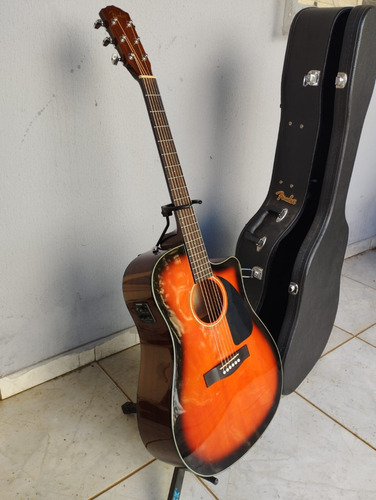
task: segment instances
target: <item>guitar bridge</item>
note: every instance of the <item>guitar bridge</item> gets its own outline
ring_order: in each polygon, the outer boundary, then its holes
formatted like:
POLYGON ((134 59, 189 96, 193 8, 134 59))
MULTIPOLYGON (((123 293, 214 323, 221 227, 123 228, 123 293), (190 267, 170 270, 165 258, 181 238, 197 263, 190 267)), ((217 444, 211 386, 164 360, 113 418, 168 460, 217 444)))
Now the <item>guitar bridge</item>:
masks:
POLYGON ((209 387, 215 383, 225 378, 230 376, 241 366, 242 362, 250 356, 249 350, 247 345, 245 345, 230 356, 230 358, 220 363, 216 366, 206 373, 204 375, 205 382, 207 387, 209 387))

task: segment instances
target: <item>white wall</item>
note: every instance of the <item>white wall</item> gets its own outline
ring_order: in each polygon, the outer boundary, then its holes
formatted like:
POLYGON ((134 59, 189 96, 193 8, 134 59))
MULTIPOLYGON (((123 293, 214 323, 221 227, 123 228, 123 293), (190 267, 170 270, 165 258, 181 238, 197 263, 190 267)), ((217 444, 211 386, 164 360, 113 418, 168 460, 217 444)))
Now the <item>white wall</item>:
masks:
POLYGON ((359 145, 348 194, 347 199, 346 212, 346 216, 349 226, 349 245, 361 247, 355 243, 365 240, 372 242, 376 241, 376 163, 375 133, 376 119, 376 91, 374 90, 366 117, 359 145))
MULTIPOLYGON (((93 29, 93 23, 104 3, 98 0, 3 0, 1 4, 2 24, 0 39, 1 68, 0 121, 2 144, 0 151, 1 178, 0 317, 0 376, 11 373, 65 351, 106 336, 132 325, 122 298, 121 284, 124 268, 138 254, 154 245, 163 226, 159 207, 169 200, 140 88, 123 66, 113 67, 110 62, 111 50, 100 45, 106 31, 93 29)), ((131 13, 158 80, 191 195, 205 201, 197 210, 210 256, 232 254, 241 228, 264 200, 269 184, 278 129, 280 83, 286 40, 281 34, 284 2, 276 0, 221 2, 217 0, 161 0, 157 2, 142 0, 119 0, 116 5, 131 13)))

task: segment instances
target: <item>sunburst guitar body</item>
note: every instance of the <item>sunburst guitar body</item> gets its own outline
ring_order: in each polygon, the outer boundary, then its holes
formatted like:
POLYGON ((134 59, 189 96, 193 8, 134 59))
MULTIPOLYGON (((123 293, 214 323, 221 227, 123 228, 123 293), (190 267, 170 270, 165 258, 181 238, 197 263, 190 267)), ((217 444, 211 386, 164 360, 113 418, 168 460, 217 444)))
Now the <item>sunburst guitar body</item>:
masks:
POLYGON ((221 307, 216 317, 209 320, 206 316, 203 296, 193 280, 189 263, 183 245, 167 251, 143 253, 129 265, 124 275, 123 286, 124 297, 139 332, 141 343, 141 361, 137 405, 139 431, 145 445, 153 456, 177 466, 185 466, 197 474, 211 475, 225 469, 243 455, 261 435, 275 413, 280 398, 281 378, 279 356, 273 341, 245 298, 237 259, 232 257, 220 263, 212 264, 213 274, 211 278, 215 294, 220 296, 221 307))

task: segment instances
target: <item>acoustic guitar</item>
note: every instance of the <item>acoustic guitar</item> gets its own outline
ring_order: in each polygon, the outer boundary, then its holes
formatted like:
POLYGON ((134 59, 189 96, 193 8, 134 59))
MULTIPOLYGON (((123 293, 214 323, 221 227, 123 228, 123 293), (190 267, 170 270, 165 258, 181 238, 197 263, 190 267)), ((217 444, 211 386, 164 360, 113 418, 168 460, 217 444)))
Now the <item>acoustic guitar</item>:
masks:
POLYGON ((184 467, 198 475, 209 476, 229 467, 253 445, 268 425, 276 411, 281 393, 281 365, 278 351, 272 338, 245 298, 239 263, 234 256, 216 264, 209 260, 199 226, 185 182, 155 77, 152 73, 150 62, 128 14, 113 5, 100 10, 100 18, 95 27, 105 26, 109 35, 104 44, 113 43, 118 51, 112 58, 115 63, 122 62, 140 84, 146 104, 172 202, 171 207, 177 222, 181 242, 168 248, 159 246, 139 256, 128 265, 123 278, 123 291, 126 304, 135 323, 140 337, 141 357, 137 401, 137 418, 140 435, 146 447, 154 457, 179 467, 184 467))

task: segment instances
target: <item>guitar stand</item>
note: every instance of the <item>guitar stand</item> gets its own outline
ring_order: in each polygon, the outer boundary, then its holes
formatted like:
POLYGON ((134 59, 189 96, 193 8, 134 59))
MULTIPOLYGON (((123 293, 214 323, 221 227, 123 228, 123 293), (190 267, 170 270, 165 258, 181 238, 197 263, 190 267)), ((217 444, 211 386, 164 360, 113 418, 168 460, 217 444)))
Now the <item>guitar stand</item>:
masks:
MULTIPOLYGON (((172 203, 162 206, 161 209, 162 216, 166 219, 166 225, 161 234, 153 250, 154 253, 158 253, 167 231, 170 225, 170 218, 173 214, 176 211, 189 208, 194 204, 202 204, 202 200, 192 200, 189 204, 178 206, 176 206, 172 203)), ((167 500, 179 500, 185 474, 187 469, 183 467, 175 467, 174 470, 168 495, 167 500)), ((126 402, 121 407, 124 414, 128 415, 137 413, 137 404, 132 402, 126 402)), ((215 476, 203 477, 203 478, 215 485, 218 484, 218 480, 215 476)))
MULTIPOLYGON (((175 467, 174 470, 168 495, 167 500, 179 500, 183 484, 184 477, 187 469, 183 467, 175 467)), ((137 404, 132 402, 126 402, 121 407, 124 414, 133 414, 137 413, 137 404)), ((210 476, 202 478, 215 485, 219 482, 218 478, 210 476)))
POLYGON ((196 200, 191 200, 191 203, 186 205, 176 206, 172 203, 162 206, 161 209, 162 216, 166 218, 166 225, 162 232, 160 237, 153 250, 154 253, 158 253, 158 250, 170 225, 170 216, 172 216, 173 212, 189 208, 194 204, 202 204, 202 200, 198 200, 194 199, 196 200))

